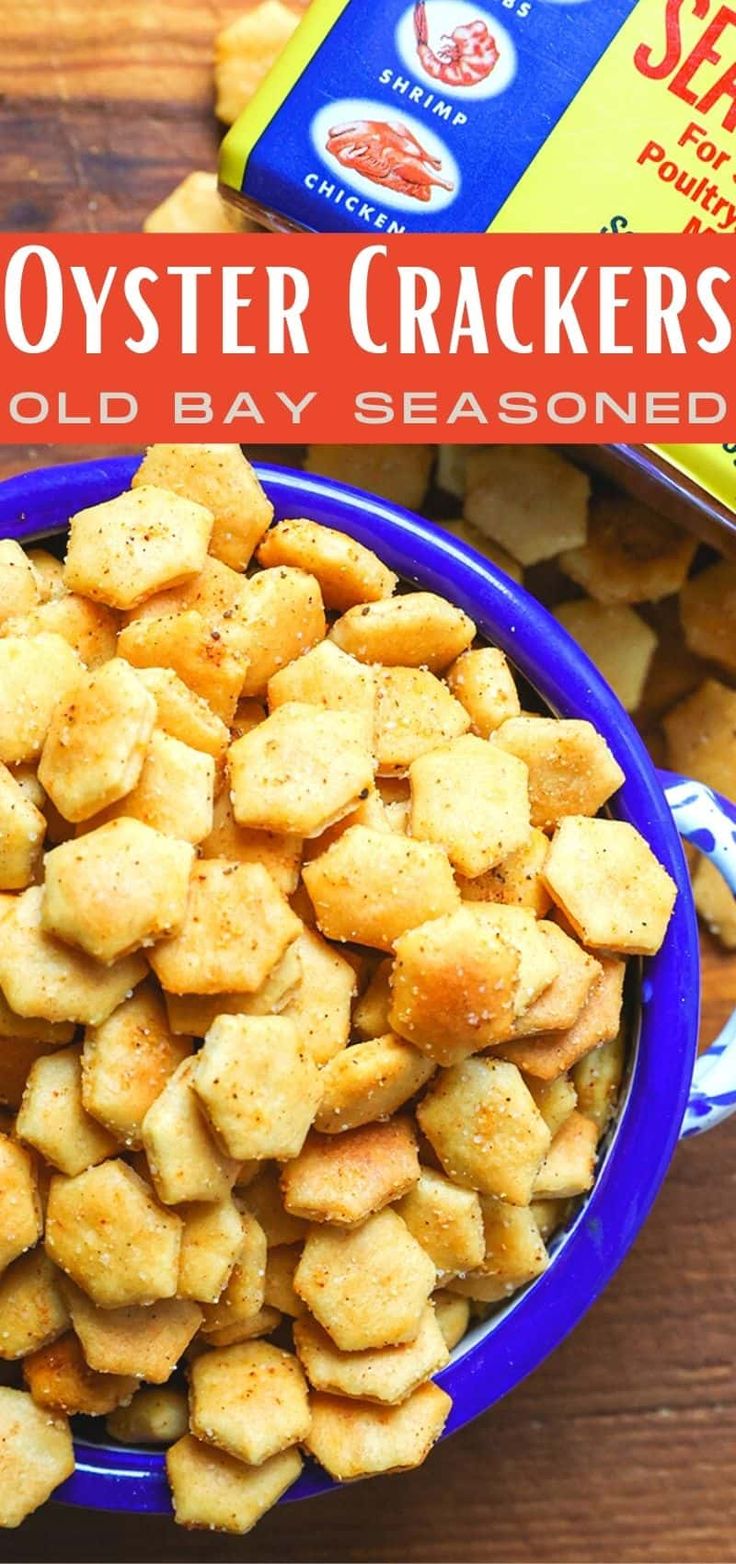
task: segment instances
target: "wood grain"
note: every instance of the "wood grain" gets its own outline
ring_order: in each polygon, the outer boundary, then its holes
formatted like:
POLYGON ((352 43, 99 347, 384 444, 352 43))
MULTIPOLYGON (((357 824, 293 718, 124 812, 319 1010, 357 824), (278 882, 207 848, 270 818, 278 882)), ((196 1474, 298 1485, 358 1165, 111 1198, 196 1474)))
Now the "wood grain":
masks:
POLYGON ((392 1561, 482 1564, 713 1564, 735 1560, 733 1461, 736 1444, 736 1389, 733 1372, 733 1254, 736 1241, 736 1203, 733 1198, 736 1121, 722 1130, 680 1148, 655 1211, 615 1280, 576 1331, 511 1398, 439 1448, 420 1472, 354 1486, 327 1498, 272 1512, 249 1538, 236 1539, 181 1533, 168 1521, 45 1511, 33 1518, 3 1549, 3 1559, 213 1561, 269 1564, 273 1561, 392 1561))
POLYGON ((0 231, 116 231, 140 229, 144 218, 192 168, 214 169, 223 128, 213 119, 212 46, 217 30, 254 4, 256 0, 0 0, 0 231))
POLYGON ((181 103, 195 115, 208 108, 211 100, 210 67, 213 37, 222 26, 246 8, 237 0, 108 0, 103 5, 90 0, 33 0, 33 4, 20 4, 15 0, 4 0, 0 12, 8 52, 0 83, 13 97, 39 101, 63 100, 65 107, 103 101, 165 103, 181 103))
MULTIPOLYGON (((463 1561, 478 1564, 728 1564, 736 1559, 733 1467, 736 1448, 736 1391, 733 1371, 736 1121, 679 1149, 660 1201, 618 1276, 570 1339, 506 1402, 440 1448, 421 1472, 355 1487, 307 1506, 282 1506, 246 1540, 183 1533, 168 1522, 47 1508, 2 1541, 0 1557, 9 1561, 55 1560, 269 1561, 463 1561)), ((211 115, 210 41, 218 27, 245 8, 251 0, 0 0, 0 227, 8 230, 137 229, 148 211, 193 167, 213 168, 220 132, 211 115)), ((736 962, 703 937, 703 1042, 711 1039, 736 1003, 736 962)), ((51 461, 57 452, 40 446, 0 448, 0 477, 51 461)), ((64 461, 90 454, 66 447, 64 461)))

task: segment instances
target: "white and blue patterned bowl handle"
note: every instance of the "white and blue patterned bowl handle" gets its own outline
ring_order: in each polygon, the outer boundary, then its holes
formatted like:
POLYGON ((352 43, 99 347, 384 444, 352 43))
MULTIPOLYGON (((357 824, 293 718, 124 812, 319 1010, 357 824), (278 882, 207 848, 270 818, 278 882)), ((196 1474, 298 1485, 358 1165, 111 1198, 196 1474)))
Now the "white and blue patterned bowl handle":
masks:
MULTIPOLYGON (((736 806, 704 785, 662 770, 659 775, 677 827, 681 835, 714 863, 736 896, 736 806)), ((686 1138, 712 1128, 736 1111, 736 1013, 733 1014, 714 1043, 696 1060, 690 1097, 680 1134, 686 1138)))

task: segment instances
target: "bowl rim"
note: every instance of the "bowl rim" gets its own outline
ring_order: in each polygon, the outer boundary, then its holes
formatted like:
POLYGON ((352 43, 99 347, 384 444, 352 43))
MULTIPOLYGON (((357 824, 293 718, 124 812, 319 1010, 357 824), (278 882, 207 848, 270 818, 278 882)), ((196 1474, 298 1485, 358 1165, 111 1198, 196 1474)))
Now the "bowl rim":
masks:
MULTIPOLYGON (((670 1163, 685 1110, 697 1045, 700 976, 696 918, 684 857, 677 831, 653 766, 633 723, 591 662, 546 609, 472 548, 408 511, 349 486, 291 468, 259 463, 255 468, 280 518, 304 515, 349 532, 357 541, 374 548, 392 569, 421 588, 442 593, 472 616, 482 633, 503 649, 558 716, 588 717, 603 735, 624 769, 626 780, 615 799, 615 816, 637 825, 677 884, 678 898, 665 941, 656 957, 643 962, 639 1037, 625 1103, 590 1195, 574 1219, 548 1270, 517 1296, 480 1339, 435 1378, 454 1398, 445 1436, 489 1408, 543 1362, 591 1306, 622 1261, 650 1210, 670 1163)), ((141 458, 120 456, 33 470, 0 483, 0 536, 26 542, 63 529, 71 514, 123 492, 141 458)), ((162 1453, 99 1445, 77 1440, 77 1471, 54 1496, 66 1502, 111 1510, 167 1512, 171 1509, 162 1453)), ((294 1499, 325 1492, 336 1484, 311 1463, 285 1498, 294 1499)))

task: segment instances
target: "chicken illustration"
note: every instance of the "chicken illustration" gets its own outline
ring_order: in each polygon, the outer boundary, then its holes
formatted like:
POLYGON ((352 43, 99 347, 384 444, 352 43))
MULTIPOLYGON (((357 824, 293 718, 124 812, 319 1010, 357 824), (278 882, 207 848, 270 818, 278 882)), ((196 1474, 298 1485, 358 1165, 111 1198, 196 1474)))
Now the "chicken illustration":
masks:
POLYGON ((454 184, 441 176, 442 161, 427 151, 408 128, 399 122, 392 123, 370 120, 359 120, 336 126, 329 131, 325 148, 342 166, 352 169, 373 183, 424 203, 430 202, 433 186, 452 191, 454 184))

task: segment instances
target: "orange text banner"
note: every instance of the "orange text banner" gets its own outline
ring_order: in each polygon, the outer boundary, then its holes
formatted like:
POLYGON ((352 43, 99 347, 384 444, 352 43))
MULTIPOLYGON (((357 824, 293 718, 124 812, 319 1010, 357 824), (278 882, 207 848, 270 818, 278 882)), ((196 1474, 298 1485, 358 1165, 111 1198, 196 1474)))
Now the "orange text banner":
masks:
POLYGON ((285 442, 480 441, 581 443, 602 441, 733 442, 736 437, 736 283, 725 245, 716 238, 675 236, 394 236, 165 236, 64 234, 56 236, 0 235, 0 440, 68 442, 178 440, 285 442))

